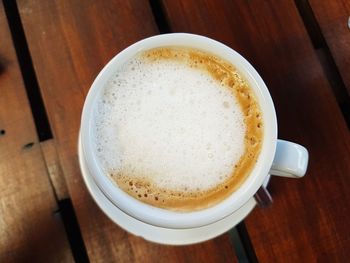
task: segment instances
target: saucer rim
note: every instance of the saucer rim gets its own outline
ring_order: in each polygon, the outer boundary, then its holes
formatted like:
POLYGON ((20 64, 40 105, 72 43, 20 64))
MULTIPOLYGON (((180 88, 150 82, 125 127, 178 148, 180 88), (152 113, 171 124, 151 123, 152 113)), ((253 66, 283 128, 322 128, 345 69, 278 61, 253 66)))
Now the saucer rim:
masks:
POLYGON ((252 198, 240 208, 230 215, 218 221, 211 224, 195 228, 181 229, 173 229, 154 226, 143 222, 128 215, 115 206, 103 193, 98 187, 85 165, 85 159, 83 156, 80 140, 80 134, 79 132, 78 147, 78 154, 80 170, 85 184, 94 201, 104 214, 120 227, 129 233, 141 237, 146 240, 154 243, 166 245, 187 245, 199 243, 212 239, 226 232, 237 225, 240 222, 252 211, 256 204, 256 201, 252 198))

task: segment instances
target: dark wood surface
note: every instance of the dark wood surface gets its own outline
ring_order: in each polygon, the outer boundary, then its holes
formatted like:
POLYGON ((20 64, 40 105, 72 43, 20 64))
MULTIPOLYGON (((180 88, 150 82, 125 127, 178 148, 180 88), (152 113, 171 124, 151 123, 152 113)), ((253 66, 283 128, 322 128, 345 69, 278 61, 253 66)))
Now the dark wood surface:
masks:
POLYGON ((30 109, 13 46, 2 3, 0 1, 0 63, 1 67, 0 76, 0 262, 27 262, 30 258, 32 262, 72 262, 73 260, 63 225, 58 213, 54 214, 58 208, 50 182, 33 121, 30 109))
MULTIPOLYGON (((56 199, 71 199, 90 262, 237 262, 234 251, 227 234, 207 242, 191 246, 175 247, 152 244, 127 233, 109 220, 94 203, 84 186, 79 170, 77 154, 77 139, 83 102, 93 79, 102 68, 116 53, 136 41, 160 33, 148 0, 68 1, 17 0, 19 13, 54 138, 39 144, 3 11, 0 7, 0 129, 6 129, 5 137, 0 135, 0 231, 0 261, 31 259, 44 262, 50 254, 50 261, 69 262, 73 260, 61 221, 52 217, 57 207, 56 199), (34 142, 34 146, 28 149, 21 149, 27 142, 34 142)), ((346 226, 350 205, 350 195, 346 189, 350 181, 350 145, 349 132, 325 74, 325 62, 320 63, 294 1, 230 1, 226 0, 178 1, 150 1, 162 4, 169 27, 160 19, 161 29, 202 34, 218 40, 237 50, 253 64, 266 82, 275 103, 278 119, 279 137, 305 145, 310 151, 310 165, 306 177, 300 180, 273 178, 269 187, 274 199, 273 205, 266 209, 256 208, 245 221, 257 257, 260 262, 346 262, 350 255, 350 229, 346 226)), ((347 0, 334 0, 331 5, 325 1, 309 1, 345 83, 349 88, 348 70, 348 35, 339 25, 349 8, 347 0), (335 34, 331 27, 337 28, 335 34)))
POLYGON ((98 208, 89 195, 84 185, 80 174, 77 157, 77 139, 80 122, 81 111, 86 94, 93 80, 102 68, 115 54, 135 41, 158 33, 148 1, 99 1, 18 1, 19 10, 27 38, 34 65, 56 143, 58 153, 69 194, 72 200, 87 251, 91 262, 212 262, 235 262, 235 255, 228 237, 224 235, 214 240, 197 245, 182 247, 175 247, 158 245, 147 242, 140 238, 128 234, 109 220, 98 208))
POLYGON ((325 0, 310 0, 310 5, 320 27, 326 42, 330 50, 344 82, 347 88, 348 94, 350 94, 350 29, 348 26, 348 20, 350 17, 350 1, 346 0, 327 1, 325 0))
POLYGON ((274 199, 273 205, 267 209, 256 209, 245 221, 258 258, 262 262, 346 262, 350 255, 350 230, 347 224, 350 205, 350 194, 348 190, 350 179, 350 143, 349 132, 325 76, 293 1, 229 1, 206 0, 199 5, 189 1, 165 1, 165 7, 172 31, 182 31, 203 34, 223 42, 242 53, 257 69, 265 80, 274 100, 278 117, 279 137, 300 143, 308 148, 310 153, 309 173, 302 179, 296 180, 281 178, 273 178, 269 187, 274 199))

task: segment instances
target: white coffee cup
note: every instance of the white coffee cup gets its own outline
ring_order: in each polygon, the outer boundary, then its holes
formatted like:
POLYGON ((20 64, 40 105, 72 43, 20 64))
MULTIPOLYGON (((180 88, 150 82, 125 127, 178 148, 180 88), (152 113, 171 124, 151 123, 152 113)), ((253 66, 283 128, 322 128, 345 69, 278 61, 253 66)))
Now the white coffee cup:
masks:
POLYGON ((130 46, 115 56, 101 71, 93 83, 86 99, 83 110, 81 124, 81 141, 82 151, 86 161, 86 166, 98 187, 113 204, 128 215, 145 223, 165 228, 182 229, 199 227, 217 222, 233 213, 245 204, 248 200, 252 198, 269 174, 290 177, 301 177, 305 174, 308 162, 308 152, 304 147, 297 144, 277 139, 277 121, 273 102, 266 86, 262 79, 250 63, 234 50, 221 43, 203 36, 181 33, 154 36, 140 41, 130 46), (92 119, 93 111, 100 94, 106 83, 120 66, 141 51, 164 46, 181 46, 193 48, 209 52, 223 58, 233 64, 247 81, 256 94, 260 106, 263 113, 264 133, 261 152, 256 164, 248 177, 238 189, 217 205, 203 210, 190 212, 176 212, 148 205, 130 196, 115 185, 104 172, 94 153, 92 142, 92 119))

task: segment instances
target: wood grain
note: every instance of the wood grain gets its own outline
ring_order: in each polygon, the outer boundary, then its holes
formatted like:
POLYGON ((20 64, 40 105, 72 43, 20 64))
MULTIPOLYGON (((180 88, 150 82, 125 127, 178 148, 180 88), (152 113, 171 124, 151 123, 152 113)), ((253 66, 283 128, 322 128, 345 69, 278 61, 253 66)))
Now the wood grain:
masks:
POLYGON ((68 188, 77 216, 89 257, 92 262, 235 262, 235 256, 227 236, 223 236, 212 241, 197 245, 182 247, 163 246, 150 243, 142 239, 128 234, 109 220, 98 208, 90 197, 83 183, 79 170, 77 154, 77 140, 81 111, 86 94, 93 80, 101 68, 118 52, 133 42, 154 34, 158 32, 150 9, 148 1, 75 1, 43 1, 32 0, 18 2, 21 18, 23 23, 37 76, 55 138, 59 157, 68 188))
POLYGON ((350 16, 350 2, 347 0, 336 0, 332 1, 318 0, 309 1, 310 5, 319 25, 337 66, 339 70, 348 92, 350 95, 350 70, 349 72, 350 64, 350 30, 348 27, 348 20, 350 16))
POLYGON ((54 214, 58 208, 48 176, 47 171, 34 126, 32 117, 12 43, 3 7, 1 1, 0 6, 0 62, 2 70, 0 74, 0 182, 0 262, 74 262, 63 226, 58 213, 54 214), (35 143, 30 147, 23 147, 29 143, 35 143))
POLYGON ((293 1, 225 1, 205 0, 200 4, 189 1, 170 1, 163 1, 171 29, 175 31, 198 33, 214 38, 232 47, 244 55, 257 69, 265 81, 273 97, 278 117, 279 137, 300 143, 308 148, 310 155, 309 171, 303 179, 297 180, 278 178, 273 178, 269 187, 274 199, 273 205, 267 209, 255 209, 245 222, 258 258, 262 262, 346 262, 350 255, 350 230, 347 225, 347 219, 349 215, 350 197, 348 186, 350 179, 350 142, 349 133, 307 34, 293 1))
POLYGON ((69 198, 69 194, 58 156, 55 140, 51 139, 40 143, 40 144, 45 162, 48 172, 49 177, 55 194, 57 200, 61 200, 69 198))

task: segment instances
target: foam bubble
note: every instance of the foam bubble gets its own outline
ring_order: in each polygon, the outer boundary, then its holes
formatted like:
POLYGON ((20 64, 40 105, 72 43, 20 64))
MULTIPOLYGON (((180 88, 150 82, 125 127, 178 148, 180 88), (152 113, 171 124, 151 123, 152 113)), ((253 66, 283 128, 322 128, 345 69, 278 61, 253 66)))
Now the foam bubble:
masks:
MULTIPOLYGON (((237 99, 229 89, 225 88, 209 74, 205 74, 200 70, 175 60, 161 60, 151 63, 140 57, 136 57, 119 69, 106 86, 95 112, 95 137, 96 153, 103 167, 109 172, 128 177, 129 182, 134 181, 141 181, 149 182, 166 191, 186 191, 190 192, 203 191, 213 188, 220 184, 231 175, 235 165, 239 160, 244 151, 244 138, 245 132, 244 117, 237 99), (229 142, 230 147, 224 142, 229 142)), ((137 190, 139 195, 161 200, 158 196, 142 191, 133 184, 130 189, 137 190)))

